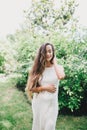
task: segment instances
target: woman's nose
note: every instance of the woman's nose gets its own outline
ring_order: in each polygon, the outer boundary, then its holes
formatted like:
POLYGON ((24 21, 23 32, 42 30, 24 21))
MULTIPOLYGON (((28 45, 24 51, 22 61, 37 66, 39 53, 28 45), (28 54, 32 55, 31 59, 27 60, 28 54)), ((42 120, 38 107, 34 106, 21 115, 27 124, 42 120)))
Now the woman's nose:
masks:
POLYGON ((47 55, 48 56, 51 54, 48 52, 47 55))

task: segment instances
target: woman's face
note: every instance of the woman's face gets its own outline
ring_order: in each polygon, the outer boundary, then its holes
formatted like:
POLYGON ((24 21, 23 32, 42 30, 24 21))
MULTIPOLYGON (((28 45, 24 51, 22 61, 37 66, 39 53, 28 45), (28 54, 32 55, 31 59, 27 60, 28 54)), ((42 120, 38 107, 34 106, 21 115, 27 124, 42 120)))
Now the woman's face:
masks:
POLYGON ((47 45, 46 48, 46 61, 50 61, 52 59, 53 55, 53 51, 51 45, 47 45))

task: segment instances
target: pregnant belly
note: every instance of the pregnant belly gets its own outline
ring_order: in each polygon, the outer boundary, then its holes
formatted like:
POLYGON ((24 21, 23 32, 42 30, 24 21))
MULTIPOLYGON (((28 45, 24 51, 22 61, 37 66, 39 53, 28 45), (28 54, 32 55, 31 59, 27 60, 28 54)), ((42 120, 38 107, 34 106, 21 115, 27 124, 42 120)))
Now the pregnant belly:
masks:
POLYGON ((42 92, 38 94, 38 98, 40 98, 40 99, 48 101, 49 100, 55 100, 57 97, 57 93, 52 93, 48 92, 44 91, 46 92, 42 92))

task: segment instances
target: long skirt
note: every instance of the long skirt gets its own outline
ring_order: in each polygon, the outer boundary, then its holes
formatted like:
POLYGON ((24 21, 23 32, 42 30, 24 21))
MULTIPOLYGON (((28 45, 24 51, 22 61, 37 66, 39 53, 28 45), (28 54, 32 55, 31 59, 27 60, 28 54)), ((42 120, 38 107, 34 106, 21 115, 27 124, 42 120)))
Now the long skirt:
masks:
POLYGON ((57 117, 58 115, 58 102, 57 98, 50 98, 48 97, 47 99, 46 94, 44 99, 44 97, 40 95, 41 96, 34 97, 32 101, 32 107, 33 115, 33 119, 32 130, 55 130, 57 117))

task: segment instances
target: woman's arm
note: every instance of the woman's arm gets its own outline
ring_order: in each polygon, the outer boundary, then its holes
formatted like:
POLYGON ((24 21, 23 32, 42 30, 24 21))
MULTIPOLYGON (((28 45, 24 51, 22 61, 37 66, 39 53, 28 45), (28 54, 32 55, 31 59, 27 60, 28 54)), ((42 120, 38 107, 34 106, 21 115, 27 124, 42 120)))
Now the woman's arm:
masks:
POLYGON ((34 93, 38 93, 44 91, 43 87, 42 86, 38 87, 34 87, 29 90, 32 91, 34 93))
POLYGON ((64 68, 60 65, 57 64, 57 61, 55 57, 53 61, 54 65, 54 66, 58 79, 60 79, 60 80, 65 78, 64 68))
POLYGON ((56 91, 56 87, 53 85, 46 85, 48 86, 44 86, 34 87, 29 90, 32 91, 34 93, 38 93, 43 91, 47 91, 51 93, 54 93, 56 91))

